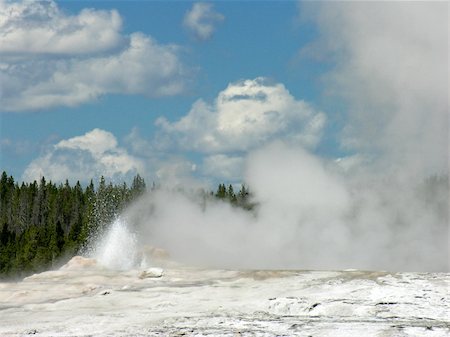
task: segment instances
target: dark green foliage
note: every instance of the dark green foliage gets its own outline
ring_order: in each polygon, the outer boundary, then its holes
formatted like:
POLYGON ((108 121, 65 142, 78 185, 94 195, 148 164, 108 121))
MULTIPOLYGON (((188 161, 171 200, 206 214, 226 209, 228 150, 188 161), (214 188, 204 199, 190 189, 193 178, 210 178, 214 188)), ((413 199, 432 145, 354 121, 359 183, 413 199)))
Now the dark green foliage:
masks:
POLYGON ((237 202, 237 198, 234 192, 234 190, 231 184, 230 184, 228 188, 228 192, 227 195, 229 200, 232 204, 236 204, 237 202))
POLYGON ((214 196, 218 199, 229 202, 234 206, 240 207, 248 210, 252 210, 255 206, 255 204, 251 202, 251 196, 248 189, 245 185, 241 185, 240 191, 236 194, 232 185, 230 184, 227 189, 225 184, 219 184, 218 188, 214 196))
POLYGON ((216 198, 221 199, 226 199, 227 197, 227 191, 225 185, 226 184, 219 184, 216 194, 215 193, 216 198))
POLYGON ((0 277, 11 276, 22 276, 51 267, 61 256, 70 256, 76 253, 86 242, 91 233, 99 230, 113 219, 131 200, 145 192, 145 181, 139 176, 135 176, 131 189, 125 184, 119 185, 107 184, 103 176, 96 191, 93 181, 84 189, 78 181, 73 187, 67 181, 57 186, 43 177, 39 182, 17 184, 12 177, 3 172, 0 178, 0 277))
MULTIPOLYGON (((73 187, 66 181, 58 186, 42 177, 39 182, 17 184, 12 177, 3 172, 0 178, 0 277, 13 276, 23 276, 53 267, 60 258, 73 256, 85 245, 90 235, 101 232, 131 201, 140 196, 146 191, 146 185, 144 179, 138 175, 133 180, 130 187, 126 183, 115 185, 106 182, 105 178, 101 177, 96 189, 92 180, 89 185, 83 188, 78 181, 73 187)), ((204 201, 215 197, 234 206, 250 210, 254 207, 250 200, 250 194, 248 188, 242 184, 240 191, 236 194, 232 185, 219 184, 216 194, 204 192, 204 201)), ((158 189, 154 183, 150 191, 158 189)))
POLYGON ((145 192, 146 188, 146 185, 144 180, 138 173, 134 178, 132 184, 131 189, 130 193, 131 192, 132 197, 137 197, 141 195, 145 192))

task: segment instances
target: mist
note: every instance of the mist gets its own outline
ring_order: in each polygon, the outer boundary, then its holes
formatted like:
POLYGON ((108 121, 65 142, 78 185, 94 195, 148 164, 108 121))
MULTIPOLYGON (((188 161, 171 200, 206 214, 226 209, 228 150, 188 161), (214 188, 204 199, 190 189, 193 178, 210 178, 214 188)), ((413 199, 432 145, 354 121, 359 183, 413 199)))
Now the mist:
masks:
POLYGON ((245 178, 252 191, 253 201, 257 205, 253 211, 248 211, 214 199, 205 200, 192 189, 160 189, 152 191, 142 197, 122 214, 118 226, 116 221, 104 238, 96 255, 101 260, 107 258, 106 264, 113 262, 123 268, 131 267, 128 261, 135 260, 137 252, 147 246, 162 248, 168 252, 173 260, 184 264, 216 268, 261 269, 349 269, 407 271, 448 271, 448 185, 438 184, 427 191, 425 182, 412 181, 407 186, 393 177, 382 180, 349 174, 334 161, 326 161, 298 147, 294 148, 281 142, 276 142, 253 152, 247 157, 245 178), (110 251, 120 251, 121 258, 111 258, 110 251))
MULTIPOLYGON (((347 153, 342 158, 324 158, 312 147, 307 148, 281 132, 246 150, 242 179, 250 188, 256 208, 251 212, 214 200, 204 200, 185 183, 184 192, 164 188, 148 193, 121 215, 140 247, 149 245, 166 249, 174 260, 189 264, 228 268, 363 269, 403 271, 449 271, 449 266, 448 103, 448 5, 441 3, 307 3, 299 5, 302 19, 313 21, 318 30, 318 39, 300 49, 300 56, 321 59, 325 58, 333 65, 322 77, 323 97, 332 103, 341 102, 344 110, 338 117, 331 118, 333 111, 326 113, 328 123, 340 118, 344 121, 341 130, 335 131, 337 153, 347 153)), ((196 137, 198 129, 188 129, 190 137, 196 137)), ((208 108, 203 119, 214 118, 208 108)), ((235 134, 244 139, 248 134, 239 131, 235 134)), ((170 180, 161 184, 171 186, 170 180)), ((222 138, 216 136, 219 145, 222 138)), ((223 150, 226 146, 216 146, 223 150)))

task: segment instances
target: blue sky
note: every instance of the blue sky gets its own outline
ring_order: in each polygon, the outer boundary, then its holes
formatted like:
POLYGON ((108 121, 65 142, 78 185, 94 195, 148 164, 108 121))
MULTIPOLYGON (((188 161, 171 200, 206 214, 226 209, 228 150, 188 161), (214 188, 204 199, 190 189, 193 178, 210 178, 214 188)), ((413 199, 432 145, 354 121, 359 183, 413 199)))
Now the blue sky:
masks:
MULTIPOLYGON (((0 1, 0 78, 2 82, 1 121, 1 168, 20 180, 34 180, 43 175, 53 180, 84 180, 104 175, 113 179, 127 179, 138 171, 148 179, 181 181, 192 177, 205 181, 241 182, 247 154, 274 141, 304 148, 325 160, 344 159, 353 166, 379 155, 387 159, 418 147, 412 139, 424 124, 420 118, 428 106, 431 97, 442 103, 447 90, 443 76, 446 35, 445 20, 438 5, 425 8, 430 14, 427 22, 420 14, 424 9, 417 6, 279 2, 214 2, 210 3, 146 1, 6 2, 0 1), (440 89, 416 103, 417 109, 405 118, 403 102, 408 98, 418 101, 417 91, 427 91, 431 84, 440 89), (409 53, 419 56, 406 66, 402 57, 409 53), (431 67, 429 75, 414 71, 425 64, 431 67), (412 25, 423 28, 407 32, 404 28, 412 25), (364 53, 368 46, 374 48, 372 53, 364 53), (406 145, 402 147, 391 145, 399 142, 406 145), (404 118, 411 122, 405 128, 404 118)), ((436 140, 428 137, 447 114, 440 105, 430 117, 429 129, 420 130, 421 156, 436 140)), ((430 159, 430 170, 441 170, 444 156, 442 152, 430 159)), ((437 141, 443 144, 445 130, 441 130, 437 141)))

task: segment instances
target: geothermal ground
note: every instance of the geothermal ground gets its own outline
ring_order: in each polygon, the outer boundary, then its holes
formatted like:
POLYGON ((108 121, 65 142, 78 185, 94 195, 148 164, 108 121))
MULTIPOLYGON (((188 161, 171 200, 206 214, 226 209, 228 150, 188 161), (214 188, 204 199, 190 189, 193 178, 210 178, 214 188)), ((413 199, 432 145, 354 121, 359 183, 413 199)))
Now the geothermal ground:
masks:
POLYGON ((61 269, 37 274, 16 283, 0 283, 0 336, 267 336, 450 336, 450 300, 449 295, 450 273, 399 273, 352 271, 283 271, 267 270, 249 271, 213 270, 177 267, 163 269, 153 268, 144 270, 114 271, 101 267, 93 260, 76 257, 61 269))

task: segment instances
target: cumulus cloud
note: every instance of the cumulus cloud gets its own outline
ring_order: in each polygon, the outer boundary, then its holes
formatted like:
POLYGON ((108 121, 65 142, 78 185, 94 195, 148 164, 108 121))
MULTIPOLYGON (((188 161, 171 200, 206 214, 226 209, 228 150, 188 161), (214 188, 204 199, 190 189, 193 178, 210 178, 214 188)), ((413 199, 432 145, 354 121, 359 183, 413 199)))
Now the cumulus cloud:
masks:
POLYGON ((43 176, 53 181, 63 181, 68 178, 72 181, 88 182, 92 178, 97 178, 102 175, 110 179, 123 179, 135 174, 144 172, 144 165, 141 160, 132 156, 123 148, 119 146, 117 140, 113 134, 104 130, 98 129, 94 129, 81 136, 74 137, 66 140, 62 140, 55 145, 51 146, 45 153, 31 162, 26 169, 22 177, 23 181, 31 181, 40 179, 43 176))
POLYGON ((304 101, 295 99, 281 83, 269 83, 268 79, 260 78, 245 80, 229 84, 227 88, 219 93, 213 103, 209 104, 201 99, 194 103, 188 114, 172 124, 164 118, 160 118, 156 123, 171 137, 177 140, 179 145, 189 149, 205 153, 215 153, 237 151, 246 151, 280 137, 292 143, 313 147, 319 142, 325 121, 325 115, 304 101))
POLYGON ((247 152, 260 147, 277 139, 281 139, 291 145, 313 149, 317 146, 321 139, 326 120, 325 114, 319 111, 303 100, 298 100, 280 83, 271 83, 267 78, 259 78, 243 80, 229 84, 224 90, 220 92, 211 104, 201 99, 197 100, 186 115, 177 121, 171 123, 163 117, 159 118, 156 123, 160 128, 159 143, 172 148, 195 152, 206 156, 200 164, 200 173, 206 176, 238 183, 242 178, 243 158, 247 152))
POLYGON ((52 2, 21 2, 15 4, 3 2, 0 14, 0 24, 4 32, 0 36, 0 54, 2 58, 0 65, 0 75, 2 102, 2 110, 7 111, 35 110, 59 106, 73 106, 90 101, 107 94, 140 94, 152 97, 181 94, 185 87, 187 71, 180 59, 178 46, 160 44, 150 36, 138 32, 127 36, 120 34, 121 22, 120 15, 115 11, 82 10, 78 15, 66 15, 52 2), (33 38, 37 34, 43 34, 43 38, 33 38))
POLYGON ((67 15, 62 12, 55 3, 50 1, 34 2, 14 2, 0 1, 0 53, 19 54, 37 53, 46 54, 81 54, 105 51, 115 47, 122 41, 123 37, 120 33, 122 25, 122 19, 116 10, 107 11, 103 10, 84 9, 77 15, 67 15))
POLYGON ((323 78, 328 93, 345 99, 349 105, 347 124, 342 135, 342 144, 345 148, 377 156, 378 163, 385 168, 400 169, 407 167, 409 172, 424 174, 447 171, 448 159, 448 78, 449 74, 448 59, 448 7, 446 3, 414 2, 392 2, 388 3, 365 2, 353 3, 304 4, 302 8, 309 11, 308 16, 313 18, 318 25, 321 39, 314 44, 315 54, 327 54, 336 66, 323 78))
POLYGON ((198 39, 201 40, 206 40, 210 38, 213 34, 215 30, 215 26, 219 23, 223 22, 225 18, 223 15, 217 12, 213 9, 213 5, 208 3, 194 3, 192 7, 185 15, 183 22, 184 27, 198 39))

